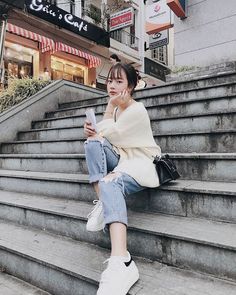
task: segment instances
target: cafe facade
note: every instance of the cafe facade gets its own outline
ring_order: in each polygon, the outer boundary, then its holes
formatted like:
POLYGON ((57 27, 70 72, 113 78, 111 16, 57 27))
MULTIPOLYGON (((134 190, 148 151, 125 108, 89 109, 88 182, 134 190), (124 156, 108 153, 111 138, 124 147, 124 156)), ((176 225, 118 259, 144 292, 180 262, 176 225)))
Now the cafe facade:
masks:
POLYGON ((64 79, 92 86, 96 86, 96 75, 102 65, 103 60, 109 55, 109 34, 104 30, 59 8, 43 0, 25 0, 25 10, 21 10, 15 9, 10 12, 8 19, 7 28, 4 46, 4 64, 6 77, 13 76, 20 78, 25 77, 35 77, 55 80, 64 79))

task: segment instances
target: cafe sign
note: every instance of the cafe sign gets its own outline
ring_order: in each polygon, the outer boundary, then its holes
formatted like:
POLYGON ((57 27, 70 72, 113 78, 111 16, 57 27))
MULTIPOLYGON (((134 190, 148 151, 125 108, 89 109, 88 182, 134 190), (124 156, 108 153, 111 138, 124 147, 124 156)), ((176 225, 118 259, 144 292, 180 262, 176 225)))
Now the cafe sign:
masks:
POLYGON ((97 43, 108 47, 110 46, 109 33, 102 29, 74 15, 69 13, 54 5, 49 4, 46 0, 26 0, 26 7, 29 12, 34 15, 49 22, 73 32, 97 43))

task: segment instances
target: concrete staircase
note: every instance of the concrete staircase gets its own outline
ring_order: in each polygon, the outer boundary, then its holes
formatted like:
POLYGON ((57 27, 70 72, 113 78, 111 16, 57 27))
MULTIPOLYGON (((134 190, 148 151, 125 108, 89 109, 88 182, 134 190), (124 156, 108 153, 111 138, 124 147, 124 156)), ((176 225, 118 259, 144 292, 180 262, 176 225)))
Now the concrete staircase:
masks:
MULTIPOLYGON (((146 106, 150 115, 154 135, 163 152, 169 152, 175 160, 182 176, 180 180, 173 182, 158 189, 151 189, 128 198, 129 216, 129 235, 128 246, 140 269, 141 279, 130 291, 129 295, 236 295, 236 289, 236 123, 236 71, 232 70, 218 75, 214 74, 189 80, 174 82, 158 87, 137 91, 136 96, 137 101, 142 101, 146 106)), ((44 113, 45 117, 40 120, 33 121, 31 130, 21 130, 13 141, 1 143, 0 167, 0 267, 7 273, 54 295, 95 295, 103 265, 102 262, 109 257, 109 236, 103 233, 88 233, 85 228, 86 217, 92 207, 91 201, 95 198, 95 193, 89 184, 83 146, 83 126, 85 109, 90 105, 97 111, 97 120, 101 119, 107 98, 102 96, 89 99, 74 99, 60 103, 57 110, 44 113)))

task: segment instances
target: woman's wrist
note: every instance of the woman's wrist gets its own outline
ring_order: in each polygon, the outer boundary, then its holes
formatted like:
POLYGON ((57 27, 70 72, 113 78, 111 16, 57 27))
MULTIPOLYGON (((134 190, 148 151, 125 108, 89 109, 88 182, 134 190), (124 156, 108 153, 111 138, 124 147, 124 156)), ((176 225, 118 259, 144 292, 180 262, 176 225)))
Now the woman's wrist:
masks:
POLYGON ((108 104, 105 111, 104 111, 103 115, 104 115, 103 119, 109 119, 113 117, 113 113, 114 113, 115 106, 112 105, 114 104, 109 103, 108 104))
POLYGON ((113 114, 115 107, 116 106, 111 103, 108 103, 107 107, 106 108, 105 112, 110 113, 112 113, 113 114))
POLYGON ((117 104, 114 104, 110 99, 107 105, 106 109, 113 110, 115 109, 116 105, 117 104))
POLYGON ((104 115, 108 115, 113 116, 113 112, 109 111, 107 111, 103 112, 104 115))

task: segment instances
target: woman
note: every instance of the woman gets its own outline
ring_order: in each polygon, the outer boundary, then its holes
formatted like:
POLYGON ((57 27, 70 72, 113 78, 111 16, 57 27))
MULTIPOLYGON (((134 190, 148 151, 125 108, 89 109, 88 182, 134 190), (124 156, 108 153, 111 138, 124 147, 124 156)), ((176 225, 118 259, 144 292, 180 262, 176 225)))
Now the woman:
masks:
POLYGON ((110 55, 110 58, 109 58, 112 65, 114 65, 119 62, 121 62, 121 61, 117 55, 115 54, 110 55))
POLYGON ((84 128, 84 132, 87 138, 85 146, 86 159, 90 177, 90 183, 93 184, 99 199, 95 201, 96 205, 88 217, 87 230, 94 231, 101 230, 105 228, 109 228, 111 243, 111 255, 108 261, 108 267, 102 274, 100 283, 97 295, 125 295, 134 283, 138 280, 139 276, 138 270, 127 249, 127 214, 125 198, 128 195, 142 190, 148 187, 155 187, 159 186, 159 180, 153 162, 153 156, 161 154, 160 148, 156 144, 153 137, 148 114, 143 104, 135 101, 132 97, 133 91, 137 84, 137 75, 135 69, 130 65, 117 63, 110 69, 107 80, 107 90, 110 98, 105 110, 103 120, 97 124, 97 134, 89 122, 85 122, 84 128))

